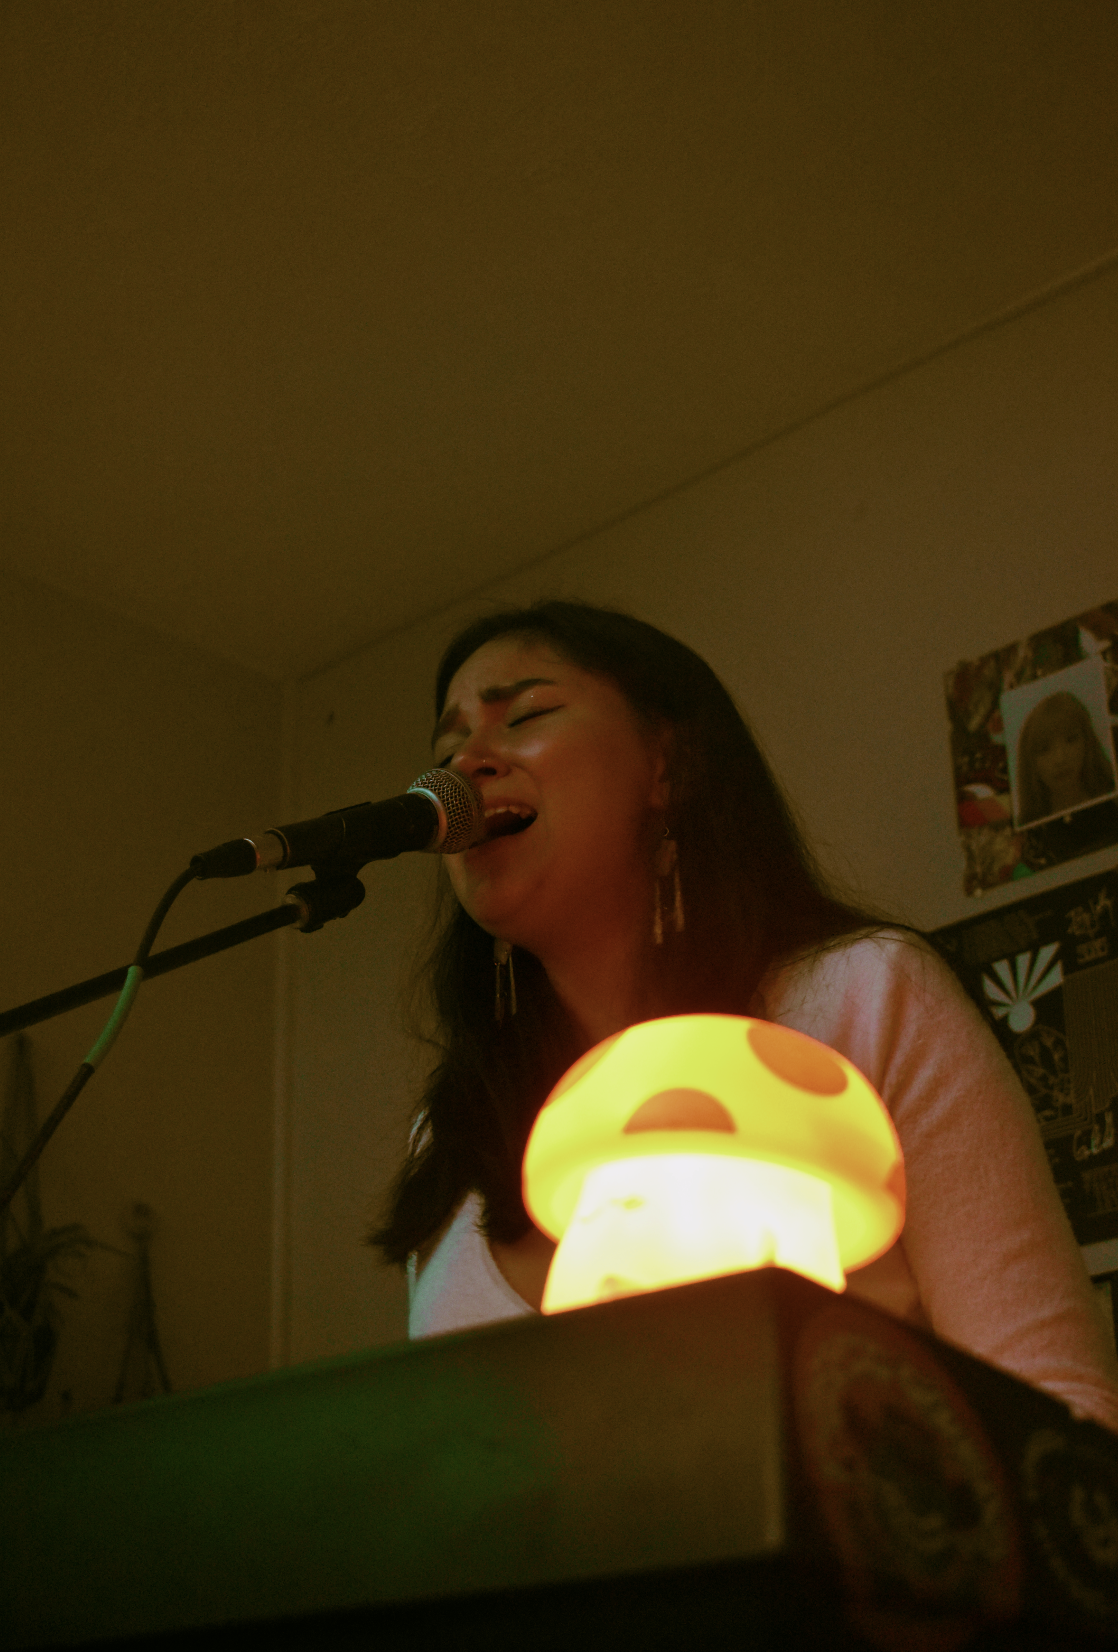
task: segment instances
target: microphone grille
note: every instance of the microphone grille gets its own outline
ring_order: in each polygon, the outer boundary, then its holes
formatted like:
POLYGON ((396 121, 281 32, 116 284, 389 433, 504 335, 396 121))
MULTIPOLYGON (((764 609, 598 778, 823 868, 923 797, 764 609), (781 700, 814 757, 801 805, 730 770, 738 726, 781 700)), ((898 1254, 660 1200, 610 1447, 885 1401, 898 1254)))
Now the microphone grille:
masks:
POLYGON ((479 840, 484 830, 484 814, 480 797, 468 781, 454 770, 436 769, 422 773, 409 788, 409 792, 423 791, 434 797, 446 817, 446 832, 436 847, 436 853, 455 854, 479 840))

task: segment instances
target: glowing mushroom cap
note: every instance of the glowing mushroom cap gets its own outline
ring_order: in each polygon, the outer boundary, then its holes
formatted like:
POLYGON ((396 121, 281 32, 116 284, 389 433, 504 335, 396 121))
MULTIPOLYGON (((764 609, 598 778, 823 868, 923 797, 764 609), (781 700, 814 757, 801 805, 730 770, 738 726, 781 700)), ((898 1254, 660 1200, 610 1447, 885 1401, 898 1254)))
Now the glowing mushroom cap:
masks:
POLYGON ((685 1015, 637 1024, 597 1045, 572 1066, 549 1095, 533 1127, 523 1164, 525 1203, 536 1225, 558 1241, 568 1228, 586 1174, 600 1165, 645 1155, 704 1154, 765 1161, 816 1176, 830 1185, 836 1237, 843 1269, 858 1267, 886 1251, 900 1233, 904 1218, 904 1163, 892 1121, 875 1090, 853 1064, 830 1048, 805 1035, 763 1020, 721 1015, 685 1015))

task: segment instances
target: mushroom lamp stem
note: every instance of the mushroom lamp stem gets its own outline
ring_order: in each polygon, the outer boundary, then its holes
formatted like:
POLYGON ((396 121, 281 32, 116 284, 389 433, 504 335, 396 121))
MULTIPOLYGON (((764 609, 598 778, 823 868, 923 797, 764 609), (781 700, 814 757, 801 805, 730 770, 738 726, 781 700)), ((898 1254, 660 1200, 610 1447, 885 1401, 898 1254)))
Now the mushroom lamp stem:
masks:
POLYGON ((846 1271, 883 1253, 900 1234, 904 1212, 903 1162, 892 1122, 874 1089, 852 1064, 815 1040, 768 1022, 729 1016, 680 1016, 639 1024, 593 1048, 559 1081, 536 1121, 524 1159, 524 1200, 537 1225, 559 1242, 542 1298, 546 1313, 722 1274, 773 1265, 790 1269, 841 1292, 846 1271))

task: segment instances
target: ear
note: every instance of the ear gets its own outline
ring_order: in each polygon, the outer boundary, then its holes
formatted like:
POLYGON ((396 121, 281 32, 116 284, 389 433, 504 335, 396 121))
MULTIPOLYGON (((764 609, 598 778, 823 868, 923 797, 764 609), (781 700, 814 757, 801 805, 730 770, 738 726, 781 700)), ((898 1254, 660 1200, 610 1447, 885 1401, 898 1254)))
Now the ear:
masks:
POLYGON ((649 807, 657 813, 666 813, 670 800, 671 786, 669 776, 672 735, 670 729, 664 729, 655 738, 652 749, 653 759, 653 776, 649 796, 649 807))

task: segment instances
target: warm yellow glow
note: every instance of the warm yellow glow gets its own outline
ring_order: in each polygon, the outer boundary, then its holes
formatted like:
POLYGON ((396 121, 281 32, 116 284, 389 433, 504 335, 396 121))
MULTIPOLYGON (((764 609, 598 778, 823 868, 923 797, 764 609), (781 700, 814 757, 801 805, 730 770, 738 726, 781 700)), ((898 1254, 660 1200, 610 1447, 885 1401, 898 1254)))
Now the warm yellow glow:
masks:
POLYGON ((696 1154, 622 1159, 595 1167, 587 1175, 574 1213, 549 1272, 543 1302, 545 1313, 707 1277, 774 1264, 795 1270, 839 1291, 845 1283, 835 1239, 830 1186, 823 1180, 786 1167, 758 1161, 696 1154))
POLYGON ((524 1198, 535 1223, 559 1243, 542 1301, 545 1313, 700 1278, 766 1265, 784 1266, 841 1291, 847 1271, 885 1252, 902 1230, 904 1209, 903 1163, 892 1123, 874 1089, 849 1061, 815 1040, 768 1022, 729 1016, 685 1016, 638 1024, 589 1051, 556 1086, 536 1121, 524 1159, 524 1198))

